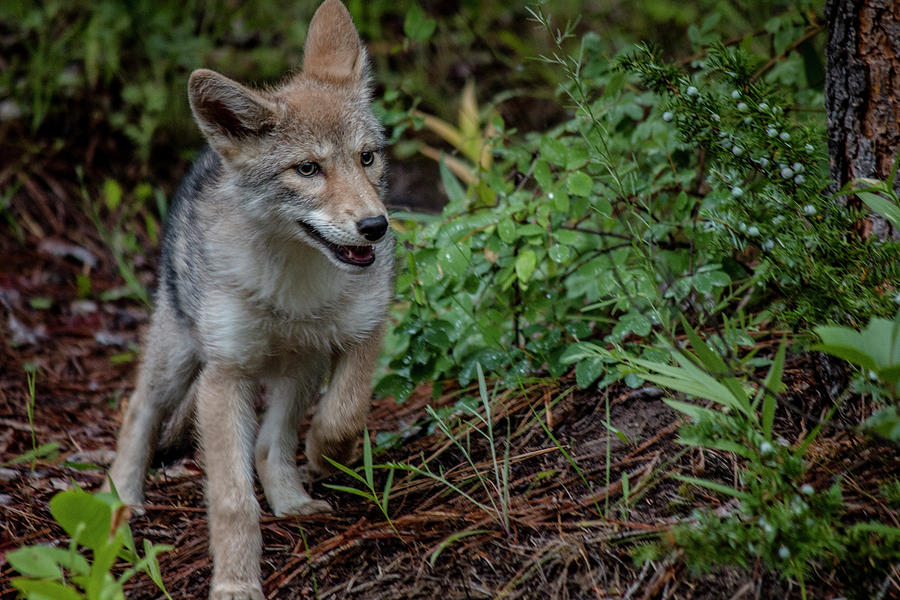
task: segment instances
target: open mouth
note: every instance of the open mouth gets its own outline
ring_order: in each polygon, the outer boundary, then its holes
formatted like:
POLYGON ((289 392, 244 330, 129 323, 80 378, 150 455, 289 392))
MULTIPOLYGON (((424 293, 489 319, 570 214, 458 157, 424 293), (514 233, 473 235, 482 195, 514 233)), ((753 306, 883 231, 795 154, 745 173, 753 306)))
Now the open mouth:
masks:
POLYGON ((371 265, 375 260, 375 255, 373 246, 345 246, 336 244, 328 240, 317 230, 306 222, 297 221, 311 237, 330 250, 337 259, 347 264, 363 267, 371 265))

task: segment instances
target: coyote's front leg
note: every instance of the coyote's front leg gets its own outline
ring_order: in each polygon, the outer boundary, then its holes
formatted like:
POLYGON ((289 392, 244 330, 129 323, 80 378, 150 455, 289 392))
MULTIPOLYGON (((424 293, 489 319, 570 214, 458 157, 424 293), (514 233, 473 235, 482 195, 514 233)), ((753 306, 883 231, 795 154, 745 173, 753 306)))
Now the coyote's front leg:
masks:
POLYGON ((294 377, 271 378, 268 382, 268 407, 256 441, 255 454, 257 471, 267 499, 273 513, 278 516, 301 515, 330 511, 331 507, 326 501, 312 499, 304 488, 296 462, 299 422, 307 408, 319 394, 321 382, 328 366, 327 357, 308 357, 294 377))
POLYGON ((332 470, 331 465, 321 457, 326 456, 339 463, 346 464, 352 459, 358 438, 365 426, 371 402, 371 379, 380 349, 380 332, 376 336, 348 348, 336 357, 336 362, 330 384, 313 417, 306 441, 306 453, 310 469, 320 473, 326 473, 332 470))
POLYGON ((200 375, 197 404, 198 429, 207 476, 207 493, 210 546, 213 562, 213 572, 210 595, 210 600, 263 600, 260 579, 261 537, 259 526, 259 507, 254 493, 252 461, 255 415, 253 405, 256 389, 255 384, 241 377, 233 370, 216 365, 208 365, 200 375))

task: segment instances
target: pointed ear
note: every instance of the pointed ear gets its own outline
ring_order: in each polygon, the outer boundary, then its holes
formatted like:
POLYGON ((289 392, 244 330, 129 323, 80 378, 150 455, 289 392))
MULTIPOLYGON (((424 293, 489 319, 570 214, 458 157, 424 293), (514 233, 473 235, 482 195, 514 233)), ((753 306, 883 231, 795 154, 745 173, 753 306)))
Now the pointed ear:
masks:
POLYGON ((216 149, 242 139, 263 134, 273 126, 276 119, 275 104, 261 95, 218 73, 205 69, 198 69, 191 74, 188 85, 190 105, 195 118, 203 133, 212 146, 216 149))
POLYGON ((366 51, 362 44, 349 12, 340 0, 325 0, 317 10, 312 19, 304 49, 302 75, 324 82, 348 85, 368 85, 366 51))

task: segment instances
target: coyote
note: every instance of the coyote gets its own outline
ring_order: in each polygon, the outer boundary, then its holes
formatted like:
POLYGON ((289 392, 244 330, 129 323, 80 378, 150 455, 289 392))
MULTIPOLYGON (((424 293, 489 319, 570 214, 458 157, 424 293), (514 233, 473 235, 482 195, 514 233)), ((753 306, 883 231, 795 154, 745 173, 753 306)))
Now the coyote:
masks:
POLYGON ((159 287, 137 384, 124 417, 110 478, 125 504, 141 505, 148 462, 155 451, 182 442, 194 420, 207 475, 207 502, 213 570, 210 599, 262 599, 260 511, 254 492, 253 463, 273 514, 281 516, 329 511, 329 503, 309 497, 297 468, 298 424, 308 406, 318 403, 306 441, 306 456, 313 472, 327 471, 326 457, 343 462, 351 459, 368 413, 373 369, 377 358, 393 286, 393 241, 383 200, 385 185, 384 136, 371 110, 367 55, 347 9, 339 0, 325 0, 310 23, 301 72, 271 91, 253 91, 211 70, 194 70, 188 82, 191 110, 210 147, 196 161, 173 200, 164 234, 159 287), (264 386, 268 405, 257 435, 254 402, 264 386), (320 388, 327 379, 327 389, 319 401, 320 388))

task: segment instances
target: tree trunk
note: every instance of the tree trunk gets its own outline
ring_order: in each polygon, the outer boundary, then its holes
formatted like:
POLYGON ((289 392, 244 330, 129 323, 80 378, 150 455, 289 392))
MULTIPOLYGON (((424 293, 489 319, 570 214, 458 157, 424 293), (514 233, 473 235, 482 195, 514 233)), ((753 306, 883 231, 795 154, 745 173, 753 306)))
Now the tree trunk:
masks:
MULTIPOLYGON (((900 142, 900 0, 827 0, 825 12, 829 27, 826 55, 825 103, 827 117, 831 176, 839 187, 853 179, 863 177, 886 179, 890 173, 900 142)), ((889 224, 882 218, 873 216, 864 227, 864 235, 874 234, 884 239, 893 233, 889 224)), ((900 192, 900 176, 895 182, 895 191, 900 192)))

